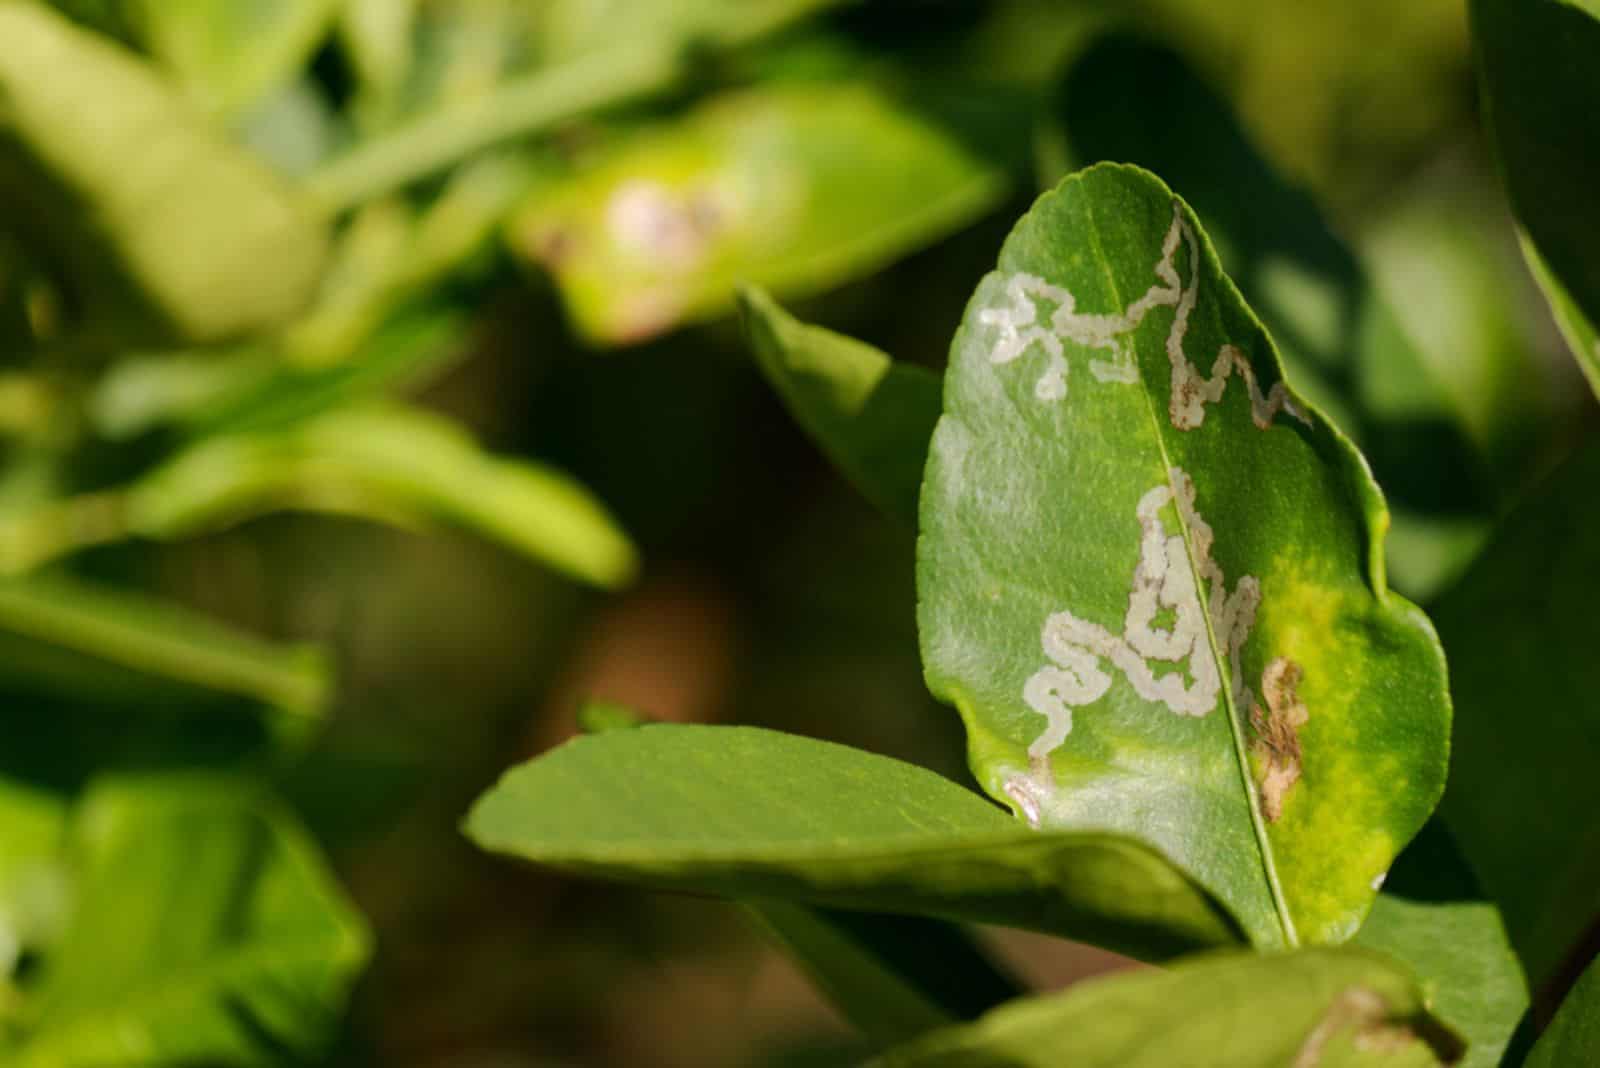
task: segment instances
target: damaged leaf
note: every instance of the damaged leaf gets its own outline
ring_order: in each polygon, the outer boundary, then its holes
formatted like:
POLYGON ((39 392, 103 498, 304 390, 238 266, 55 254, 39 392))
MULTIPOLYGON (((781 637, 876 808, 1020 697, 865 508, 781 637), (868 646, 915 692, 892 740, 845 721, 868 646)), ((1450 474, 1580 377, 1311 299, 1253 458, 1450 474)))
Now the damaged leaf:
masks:
POLYGON ((1429 1015, 1422 990, 1403 968, 1378 955, 1356 950, 1309 949, 1286 955, 1218 954, 1180 962, 1170 969, 1134 972, 1078 983, 1066 991, 1011 1002, 970 1025, 944 1029, 872 1062, 872 1068, 1093 1068, 1283 1068, 1334 1068, 1359 1065, 1424 1066, 1455 1064, 1463 1048, 1459 1037, 1429 1015))
POLYGON ((576 328, 594 343, 616 344, 638 341, 730 310, 738 283, 751 282, 787 295, 818 291, 880 268, 902 255, 965 226, 996 204, 1008 185, 1003 171, 979 158, 952 135, 866 84, 768 86, 714 97, 687 116, 647 131, 602 162, 534 199, 512 219, 508 238, 518 254, 553 274, 576 328))
POLYGON ((1345 940, 1359 927, 1392 860, 1430 814, 1443 787, 1450 722, 1442 656, 1426 616, 1386 587, 1382 541, 1389 517, 1358 451, 1284 381, 1274 344, 1221 269, 1191 210, 1157 179, 1131 166, 1099 165, 1066 180, 1022 218, 972 300, 952 346, 944 403, 922 490, 918 558, 919 632, 929 687, 958 708, 967 726, 970 762, 984 788, 1038 828, 1112 831, 1146 840, 1226 903, 1258 946, 1345 940))

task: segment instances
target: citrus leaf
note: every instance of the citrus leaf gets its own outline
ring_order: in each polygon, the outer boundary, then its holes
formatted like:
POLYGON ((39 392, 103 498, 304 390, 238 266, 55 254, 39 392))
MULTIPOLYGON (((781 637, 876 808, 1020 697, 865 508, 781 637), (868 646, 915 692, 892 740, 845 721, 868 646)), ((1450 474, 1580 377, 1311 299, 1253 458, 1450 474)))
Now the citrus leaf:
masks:
POLYGON ((637 566, 634 548, 598 502, 576 482, 555 471, 527 461, 502 459, 481 451, 469 435, 449 420, 420 410, 373 406, 338 409, 278 430, 220 435, 200 441, 129 487, 122 496, 127 533, 159 539, 184 538, 270 511, 292 509, 332 512, 406 524, 440 521, 468 528, 583 580, 608 587, 629 582, 637 566))
POLYGON ((749 0, 721 8, 715 21, 692 26, 693 36, 613 34, 606 48, 504 79, 508 56, 519 42, 518 22, 528 24, 543 11, 528 5, 492 5, 429 3, 418 12, 424 23, 434 14, 465 40, 460 62, 431 63, 418 55, 415 66, 445 66, 444 85, 435 87, 427 106, 408 120, 327 163, 309 180, 313 196, 331 212, 338 212, 448 168, 480 152, 547 132, 558 125, 677 89, 697 75, 710 55, 749 45, 840 2, 836 0, 749 0))
POLYGON ((353 357, 327 366, 302 367, 286 363, 276 348, 249 345, 226 353, 186 351, 168 355, 131 357, 112 365, 99 379, 90 398, 89 413, 98 432, 113 440, 126 439, 169 424, 191 441, 221 434, 279 429, 335 409, 414 388, 434 378, 463 352, 468 323, 455 308, 423 308, 405 310, 380 326, 353 357))
POLYGON ((85 316, 84 335, 98 343, 126 345, 216 341, 276 325, 301 308, 317 283, 326 241, 325 231, 274 178, 205 127, 147 65, 97 35, 76 28, 41 5, 0 0, 0 93, 6 104, 0 119, 0 195, 33 254, 59 271, 85 316))
POLYGON ((1462 1068, 1497 1068, 1529 1006, 1529 990, 1523 970, 1510 944, 1499 909, 1483 895, 1447 831, 1436 816, 1398 859, 1355 944, 1380 952, 1410 968, 1422 985, 1430 1010, 1469 1041, 1462 1068))
POLYGON ((746 287, 740 296, 744 325, 760 368, 795 418, 843 473, 880 509, 909 526, 915 526, 918 493, 929 440, 941 410, 941 377, 928 369, 896 361, 865 343, 794 319, 761 290, 746 287))
MULTIPOLYGON (((767 898, 743 902, 757 924, 790 955, 852 1024, 879 1043, 903 1042, 938 1026, 973 1018, 1020 993, 1012 979, 1004 975, 959 925, 925 917, 840 911, 767 898)), ((587 734, 639 728, 650 721, 631 708, 610 702, 588 701, 577 711, 580 730, 587 734)))
POLYGON ((37 985, 26 988, 30 1007, 23 1033, 5 1064, 21 1068, 78 1068, 203 1062, 261 1064, 286 1054, 304 1057, 317 1052, 333 1033, 350 983, 366 960, 368 939, 361 921, 346 904, 307 834, 280 805, 238 781, 195 776, 112 778, 93 786, 74 815, 72 850, 75 903, 62 941, 49 953, 37 985))
POLYGON ((1582 814, 1600 807, 1600 784, 1590 770, 1600 758, 1600 661, 1594 653, 1594 591, 1600 588, 1600 542, 1592 535, 1600 514, 1594 491, 1600 480, 1600 443, 1592 442, 1547 479, 1509 519, 1459 585, 1439 601, 1434 612, 1451 662, 1456 714, 1449 785, 1441 810, 1468 861, 1504 913, 1509 934, 1537 990, 1550 979, 1574 943, 1600 912, 1600 831, 1582 814))
POLYGON ((909 1040, 935 1028, 972 1019, 1019 994, 1014 982, 997 970, 966 933, 954 925, 923 917, 885 915, 814 908, 783 901, 762 900, 748 903, 763 928, 788 952, 851 1023, 872 1039, 885 1045, 909 1040))
POLYGON ((288 79, 306 62, 328 34, 341 5, 339 0, 187 0, 178 4, 160 0, 135 0, 133 13, 143 45, 173 74, 194 102, 210 115, 226 118, 237 114, 288 79))
POLYGON ((655 725, 580 737, 510 772, 475 804, 464 828, 478 846, 577 873, 743 899, 774 898, 832 907, 1014 925, 1074 937, 1153 958, 1238 940, 1232 921, 1212 900, 1150 849, 1106 833, 1032 833, 981 798, 919 767, 838 745, 756 728, 655 725))
POLYGON ((1402 968, 1377 955, 1351 949, 1306 949, 1290 954, 1218 954, 1181 962, 1168 971, 1142 971, 1079 983, 1062 993, 1029 998, 997 1009, 975 1024, 939 1032, 871 1063, 874 1068, 1149 1068, 1180 1064, 1194 1068, 1279 1068, 1286 1065, 1326 1068, 1361 1065, 1414 1066, 1452 1064, 1462 1048, 1459 1039, 1428 1015, 1420 988, 1402 968))
MULTIPOLYGON (((1277 343, 1288 382, 1360 446, 1395 513, 1396 541, 1388 546, 1392 580, 1412 597, 1436 593, 1440 580, 1461 571, 1480 539, 1462 536, 1463 525, 1485 536, 1496 497, 1484 457, 1489 443, 1471 435, 1467 406, 1474 391, 1453 351, 1431 354, 1416 346, 1358 258, 1327 224, 1310 195, 1291 185, 1253 145, 1226 103, 1174 50, 1119 33, 1100 40, 1075 63, 1060 89, 1057 115, 1068 153, 1079 164, 1109 161, 1137 164, 1159 175, 1190 202, 1215 245, 1224 267, 1277 343), (1396 556, 1396 548, 1421 541, 1421 551, 1396 556)), ((1486 393, 1499 383, 1481 383, 1486 393)))
POLYGON ((510 241, 520 255, 552 271, 574 324, 589 340, 610 345, 635 341, 730 310, 738 282, 752 282, 789 295, 817 291, 865 274, 966 225, 995 205, 1007 186, 1005 173, 975 157, 959 141, 864 83, 777 85, 718 95, 685 116, 650 129, 598 164, 543 192, 510 220, 510 241))
POLYGON ((332 691, 328 666, 316 647, 279 645, 187 611, 176 604, 58 573, 0 582, 0 679, 46 686, 54 694, 73 694, 100 701, 147 703, 208 696, 244 697, 304 719, 321 717, 332 691))
POLYGON ((1284 384, 1271 340, 1223 273, 1192 212, 1157 179, 1134 167, 1099 165, 1066 180, 1022 218, 972 300, 955 339, 921 501, 918 577, 920 639, 929 687, 960 710, 968 731, 970 761, 983 788, 1040 827, 1111 831, 1145 839, 1226 903, 1257 945, 1344 940, 1359 927, 1393 858, 1430 814, 1443 787, 1450 721, 1442 657, 1427 617, 1386 588, 1382 552, 1385 505, 1355 447, 1284 384))
POLYGON ((1522 1068, 1559 1068, 1563 1066, 1595 1063, 1600 1056, 1600 961, 1590 964, 1562 1003, 1550 1025, 1534 1046, 1522 1068))
POLYGON ((1600 50, 1600 17, 1593 4, 1548 0, 1471 0, 1470 9, 1483 109, 1512 206, 1531 246, 1525 245, 1531 264, 1591 385, 1600 394, 1600 251, 1594 239, 1600 232, 1600 201, 1593 193, 1600 184, 1600 113, 1591 107, 1573 105, 1600 97, 1600 68, 1594 61, 1600 50))

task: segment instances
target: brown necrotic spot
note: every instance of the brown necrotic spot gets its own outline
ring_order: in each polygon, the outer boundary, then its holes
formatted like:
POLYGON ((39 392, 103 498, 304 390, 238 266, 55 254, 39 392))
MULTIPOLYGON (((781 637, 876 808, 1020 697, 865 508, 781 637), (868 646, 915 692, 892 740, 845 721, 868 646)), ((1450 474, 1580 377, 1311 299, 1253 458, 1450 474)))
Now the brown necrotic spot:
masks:
POLYGON ((1262 812, 1269 823, 1281 818, 1286 797, 1301 777, 1301 748, 1299 729, 1309 720, 1309 711, 1299 697, 1297 690, 1302 677, 1302 668, 1289 658, 1277 657, 1262 672, 1262 694, 1267 706, 1264 710, 1260 703, 1252 702, 1251 724, 1255 737, 1251 747, 1262 812))

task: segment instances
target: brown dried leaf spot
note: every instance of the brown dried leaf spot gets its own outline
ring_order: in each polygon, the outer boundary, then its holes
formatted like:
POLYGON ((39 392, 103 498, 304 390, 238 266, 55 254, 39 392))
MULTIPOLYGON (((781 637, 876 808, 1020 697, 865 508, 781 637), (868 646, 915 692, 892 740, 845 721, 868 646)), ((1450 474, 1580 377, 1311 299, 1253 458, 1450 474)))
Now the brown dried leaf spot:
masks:
POLYGON ((1301 776, 1301 746, 1298 731, 1309 719, 1309 711, 1296 692, 1303 673, 1300 665, 1285 657, 1277 657, 1266 666, 1262 674, 1262 692, 1267 704, 1265 712, 1258 702, 1252 702, 1251 726, 1256 736, 1251 746, 1263 814, 1269 823, 1281 818, 1285 798, 1301 776))

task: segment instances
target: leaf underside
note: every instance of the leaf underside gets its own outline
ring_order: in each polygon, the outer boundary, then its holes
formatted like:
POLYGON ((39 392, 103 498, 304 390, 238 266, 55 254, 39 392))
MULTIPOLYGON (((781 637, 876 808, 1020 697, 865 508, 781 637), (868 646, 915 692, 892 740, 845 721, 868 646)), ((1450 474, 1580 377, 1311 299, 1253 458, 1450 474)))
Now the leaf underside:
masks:
POLYGON ((983 788, 1040 827, 1114 831, 1148 841, 1225 902, 1259 946, 1347 939, 1361 923, 1393 858, 1431 812, 1443 787, 1450 722, 1442 656, 1426 616, 1386 588, 1381 545, 1388 518, 1380 495, 1354 446, 1284 384, 1273 343, 1222 271, 1192 212, 1156 178, 1133 167, 1100 165, 1067 179, 1023 217, 973 298, 955 340, 921 500, 918 558, 919 627, 929 688, 963 713, 972 765, 983 788))
POLYGON ((1525 232, 1524 252, 1561 328, 1592 387, 1600 394, 1600 251, 1594 235, 1600 234, 1600 199, 1594 195, 1600 180, 1600 112, 1591 103, 1600 96, 1600 14, 1589 0, 1471 0, 1470 9, 1484 113, 1513 208, 1525 232))

